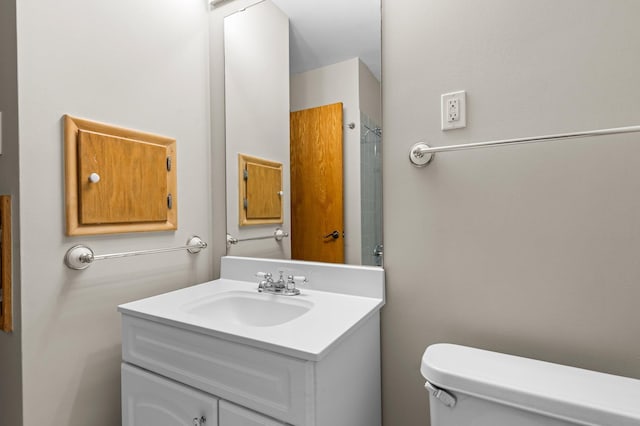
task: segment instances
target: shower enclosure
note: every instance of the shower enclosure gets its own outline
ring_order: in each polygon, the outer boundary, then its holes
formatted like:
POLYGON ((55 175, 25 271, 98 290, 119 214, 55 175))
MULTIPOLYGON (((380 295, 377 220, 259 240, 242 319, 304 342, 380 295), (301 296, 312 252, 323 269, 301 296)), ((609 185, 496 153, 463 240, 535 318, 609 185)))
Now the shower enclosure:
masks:
POLYGON ((362 252, 362 265, 382 266, 383 249, 382 236, 382 168, 381 154, 382 134, 381 127, 361 111, 360 130, 361 139, 360 144, 361 196, 362 252))

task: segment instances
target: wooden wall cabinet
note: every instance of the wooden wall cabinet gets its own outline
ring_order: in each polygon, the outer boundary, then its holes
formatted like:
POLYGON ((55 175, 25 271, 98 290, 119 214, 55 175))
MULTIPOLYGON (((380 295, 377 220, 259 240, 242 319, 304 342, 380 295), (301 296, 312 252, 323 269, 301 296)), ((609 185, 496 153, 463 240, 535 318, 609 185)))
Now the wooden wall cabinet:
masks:
POLYGON ((65 115, 65 178, 67 235, 80 235, 173 230, 177 229, 177 211, 176 140, 171 138, 112 126, 65 115))
POLYGON ((283 164, 243 154, 239 154, 239 213, 239 226, 264 224, 283 223, 284 212, 282 199, 283 197, 282 178, 283 164))
POLYGON ((0 309, 0 328, 2 331, 9 332, 13 330, 12 315, 12 257, 11 216, 11 197, 8 195, 0 195, 0 292, 1 296, 0 309))

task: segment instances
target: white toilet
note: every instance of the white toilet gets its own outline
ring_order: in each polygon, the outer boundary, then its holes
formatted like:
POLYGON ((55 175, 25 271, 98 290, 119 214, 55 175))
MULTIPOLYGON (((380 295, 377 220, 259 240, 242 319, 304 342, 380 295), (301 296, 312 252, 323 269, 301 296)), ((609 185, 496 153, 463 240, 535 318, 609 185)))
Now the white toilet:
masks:
POLYGON ((640 380, 618 376, 451 344, 435 344, 427 348, 422 359, 421 373, 427 379, 426 386, 430 394, 431 426, 561 426, 576 425, 609 426, 640 426, 640 380))

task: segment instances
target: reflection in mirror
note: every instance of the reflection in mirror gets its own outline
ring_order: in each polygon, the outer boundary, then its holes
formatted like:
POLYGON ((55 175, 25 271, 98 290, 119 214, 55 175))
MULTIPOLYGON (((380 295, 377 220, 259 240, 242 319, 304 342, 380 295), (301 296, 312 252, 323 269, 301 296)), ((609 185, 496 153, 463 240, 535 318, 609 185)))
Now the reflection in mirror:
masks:
POLYGON ((264 0, 260 2, 236 0, 216 7, 214 13, 224 13, 225 107, 227 202, 227 233, 239 242, 229 245, 227 254, 367 265, 382 265, 381 158, 380 45, 380 0, 264 0), (281 192, 283 214, 278 223, 252 224, 242 223, 243 211, 249 206, 239 190, 253 176, 237 162, 240 155, 260 158, 283 165, 281 192), (290 236, 277 242, 272 236, 276 228, 282 228, 290 236))

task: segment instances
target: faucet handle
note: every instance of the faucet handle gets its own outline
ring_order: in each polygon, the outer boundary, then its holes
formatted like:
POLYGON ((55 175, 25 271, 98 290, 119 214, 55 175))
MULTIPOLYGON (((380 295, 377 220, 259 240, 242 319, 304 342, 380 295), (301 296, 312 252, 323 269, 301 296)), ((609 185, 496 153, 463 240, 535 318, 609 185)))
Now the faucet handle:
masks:
POLYGON ((290 282, 304 284, 308 283, 308 280, 306 276, 296 276, 290 275, 289 274, 288 279, 290 282))
POLYGON ((300 290, 296 288, 296 283, 307 283, 308 281, 305 276, 300 276, 288 275, 287 278, 286 289, 284 294, 289 295, 296 295, 300 294, 300 290))
POLYGON ((257 278, 266 279, 264 280, 269 280, 272 278, 272 274, 270 273, 262 272, 258 272, 254 274, 257 278))
POLYGON ((287 289, 291 290, 295 290, 296 288, 296 284, 300 284, 309 282, 305 276, 300 276, 288 275, 287 280, 287 289))

